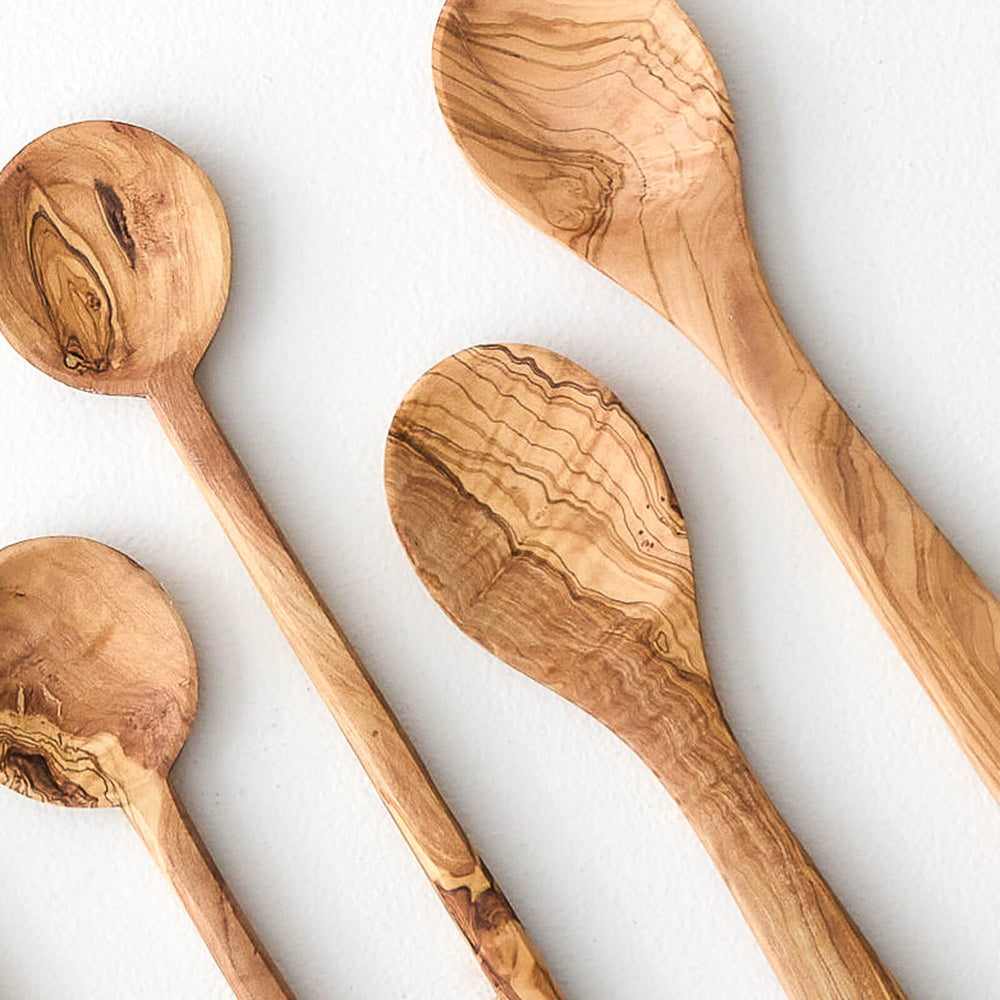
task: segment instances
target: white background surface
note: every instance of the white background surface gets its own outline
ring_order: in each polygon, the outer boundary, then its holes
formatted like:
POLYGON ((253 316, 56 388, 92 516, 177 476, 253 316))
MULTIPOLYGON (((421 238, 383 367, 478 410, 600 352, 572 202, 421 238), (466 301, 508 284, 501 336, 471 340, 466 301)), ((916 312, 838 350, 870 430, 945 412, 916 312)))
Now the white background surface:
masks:
MULTIPOLYGON (((777 1000, 783 995, 721 882, 672 802, 631 754, 596 724, 479 650, 446 621, 409 569, 387 517, 380 478, 384 433, 402 393, 431 363, 474 342, 521 339, 568 353, 616 389, 657 442, 689 520, 709 659, 734 729, 775 800, 912 1000, 982 1000, 1000 995, 1000 813, 840 566, 771 450, 720 376, 662 319, 496 203, 462 162, 436 109, 428 59, 438 0, 250 3, 5 2, 0 47, 0 162, 51 126, 101 116, 152 127, 196 157, 219 188, 235 235, 234 281, 229 311, 198 375, 201 387, 276 516, 403 721, 452 806, 519 911, 570 1000, 777 1000)), ((815 365, 875 445, 992 587, 1000 588, 998 337, 1000 10, 992 0, 689 0, 685 5, 716 55, 735 103, 752 222, 777 299, 815 365)), ((143 401, 83 395, 47 379, 0 342, 0 546, 41 534, 81 533, 118 547, 144 564, 172 593, 189 625, 200 660, 200 713, 174 780, 220 866, 301 1000, 487 999, 492 994, 143 401)), ((187 918, 121 814, 46 808, 4 791, 0 795, 0 996, 20 999, 231 996, 187 918)))

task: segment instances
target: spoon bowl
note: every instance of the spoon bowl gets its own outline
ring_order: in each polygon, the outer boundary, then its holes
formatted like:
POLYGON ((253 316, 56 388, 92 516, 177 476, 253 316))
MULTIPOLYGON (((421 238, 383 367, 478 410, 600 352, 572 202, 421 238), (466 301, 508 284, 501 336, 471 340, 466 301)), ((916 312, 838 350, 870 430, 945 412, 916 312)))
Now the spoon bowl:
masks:
POLYGON ((672 0, 654 2, 590 0, 534 4, 516 0, 451 0, 443 9, 436 29, 433 59, 435 86, 443 114, 463 154, 491 190, 521 215, 659 310, 668 305, 669 259, 684 240, 702 241, 706 233, 684 231, 689 218, 711 218, 716 222, 743 209, 732 112, 723 79, 695 27, 672 0))
POLYGON ((53 538, 25 541, 0 551, 0 719, 0 782, 37 800, 68 806, 121 806, 135 775, 149 771, 165 778, 185 741, 194 717, 197 697, 196 666, 189 636, 173 604, 150 575, 117 551, 85 539, 53 538), (118 595, 114 602, 105 601, 106 594, 118 595))
POLYGON ((393 523, 421 579, 454 622, 501 659, 579 705, 639 750, 648 735, 682 733, 686 742, 723 722, 702 651, 687 534, 675 495, 652 446, 612 393, 568 360, 540 349, 522 346, 481 348, 456 354, 430 370, 408 393, 393 422, 386 451, 386 487, 393 523), (642 688, 643 699, 617 697, 625 680, 642 688), (502 401, 504 388, 514 389, 513 404, 502 401))
POLYGON ((767 797, 730 732, 710 678, 698 622, 691 554, 681 511, 653 445, 617 397, 597 379, 568 360, 536 347, 497 345, 462 351, 429 370, 410 390, 393 419, 386 450, 385 479, 391 517, 409 558, 428 590, 458 627, 506 662, 578 705, 607 726, 638 754, 674 797, 719 869, 788 995, 798 1000, 902 1000, 904 996, 767 797))
POLYGON ((235 994, 243 1000, 293 1000, 292 994, 239 908, 168 781, 168 773, 190 730, 197 702, 196 664, 190 639, 176 608, 154 578, 126 556, 92 540, 65 537, 28 540, 0 551, 0 783, 36 800, 70 807, 121 807, 178 893, 235 994))
POLYGON ((216 330, 225 308, 230 278, 230 236, 221 201, 205 174, 185 153, 151 131, 115 122, 90 121, 57 128, 31 143, 0 172, 0 325, 14 348, 35 366, 70 386, 106 394, 143 396, 155 376, 173 368, 193 372, 216 330))

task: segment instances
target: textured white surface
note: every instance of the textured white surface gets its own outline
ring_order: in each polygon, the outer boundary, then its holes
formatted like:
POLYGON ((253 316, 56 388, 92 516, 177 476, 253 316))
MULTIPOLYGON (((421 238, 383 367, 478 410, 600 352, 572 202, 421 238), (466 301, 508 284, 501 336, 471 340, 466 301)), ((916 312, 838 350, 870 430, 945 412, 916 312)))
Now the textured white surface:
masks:
MULTIPOLYGON (((434 361, 474 342, 521 339, 564 351, 619 392, 658 444, 690 522, 709 658, 735 731, 778 804, 912 1000, 980 1000, 1000 994, 1000 813, 842 569, 765 441, 718 374, 656 315, 497 204, 467 170, 439 117, 431 84, 428 52, 439 0, 252 2, 7 1, 0 43, 0 162, 50 127, 91 116, 128 120, 159 131, 198 159, 218 186, 234 229, 235 265, 230 309, 199 373, 200 385, 268 503, 395 708, 462 822, 512 899, 570 1000, 778 1000, 783 995, 716 874, 672 803, 635 759, 596 724, 477 649, 446 621, 410 571, 387 518, 381 484, 382 438, 403 391, 434 361)), ((815 365, 892 466, 994 589, 1000 587, 998 290, 1000 9, 992 0, 688 0, 685 6, 715 53, 735 102, 752 222, 776 297, 815 365)), ((200 715, 173 774, 190 813, 300 1000, 487 1000, 491 993, 143 401, 90 397, 47 380, 0 342, 1 545, 41 534, 83 533, 123 549, 157 575, 181 607, 200 655, 200 715)), ((44 808, 4 791, 0 795, 0 996, 25 1000, 231 996, 183 912, 121 815, 44 808)))

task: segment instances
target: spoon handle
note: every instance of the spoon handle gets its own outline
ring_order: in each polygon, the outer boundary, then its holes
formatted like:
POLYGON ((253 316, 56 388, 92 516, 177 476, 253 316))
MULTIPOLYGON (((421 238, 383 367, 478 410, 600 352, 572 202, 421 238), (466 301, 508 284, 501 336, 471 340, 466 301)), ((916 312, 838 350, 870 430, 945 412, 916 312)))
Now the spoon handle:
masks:
POLYGON ((228 983, 239 1000, 295 1000, 292 992, 258 939, 248 920, 233 897, 189 817, 166 779, 151 775, 140 785, 129 788, 123 809, 160 868, 171 882, 228 983))
POLYGON ((1000 802, 1000 603, 898 480, 823 383, 780 318, 745 232, 716 239, 730 250, 688 257, 702 262, 701 295, 689 295, 674 320, 683 330, 702 332, 692 337, 735 388, 770 440, 846 568, 942 715, 992 795, 1000 802))
POLYGON ((762 787, 724 722, 698 743, 697 767, 679 777, 673 739, 664 739, 639 753, 678 803, 716 865, 789 998, 801 1000, 906 1000, 902 991, 835 896, 762 787))
POLYGON ((561 996, 527 933, 433 783, 422 761, 265 507, 249 477, 208 410, 192 378, 184 373, 149 385, 148 396, 154 412, 229 537, 274 616, 447 909, 471 945, 482 968, 498 995, 506 1000, 560 1000, 561 996))

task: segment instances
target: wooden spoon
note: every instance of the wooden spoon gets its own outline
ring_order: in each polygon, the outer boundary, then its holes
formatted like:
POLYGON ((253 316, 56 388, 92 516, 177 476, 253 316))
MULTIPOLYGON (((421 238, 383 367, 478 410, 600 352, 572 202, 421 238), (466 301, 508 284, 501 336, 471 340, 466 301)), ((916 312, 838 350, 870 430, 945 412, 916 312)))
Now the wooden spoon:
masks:
POLYGON ((152 132, 119 123, 94 121, 56 129, 30 144, 0 174, 0 326, 13 346, 34 365, 68 385, 101 393, 145 396, 234 545, 285 634, 497 992, 509 1000, 554 1000, 559 994, 523 927, 434 785, 411 744, 269 514, 198 392, 192 376, 223 314, 230 275, 230 237, 222 205, 208 178, 188 156, 152 132))
POLYGON ((438 99, 451 132, 479 177, 509 206, 655 308, 703 351, 743 399, 782 459, 840 557, 949 725, 988 788, 1000 801, 1000 604, 906 491, 822 383, 784 324, 762 276, 745 215, 732 111, 722 78, 698 32, 673 0, 448 0, 437 26, 433 58, 438 99))
POLYGON ((789 996, 801 1000, 902 1000, 902 992, 841 906, 760 786, 728 728, 711 682, 700 635, 688 541, 680 509, 653 445, 617 398, 590 374, 559 355, 534 347, 493 346, 462 351, 431 369, 407 394, 392 423, 386 452, 385 479, 390 512, 403 546, 427 589, 460 628, 506 662, 588 711, 632 748, 671 792, 714 860, 789 996))
POLYGON ((292 993, 236 903, 169 782, 168 775, 193 723, 197 697, 196 663, 188 634, 172 602, 150 574, 116 550, 83 538, 42 538, 16 544, 0 551, 0 783, 40 801, 75 807, 120 806, 177 892, 234 992, 242 1000, 292 1000, 292 993))

